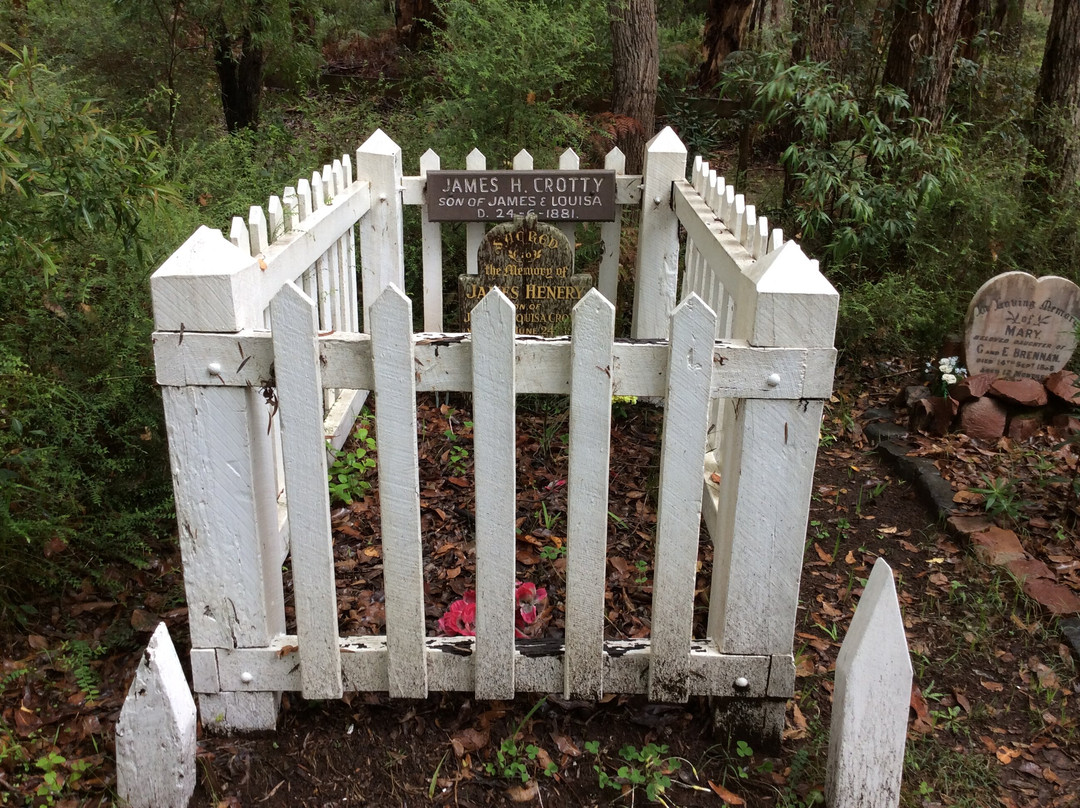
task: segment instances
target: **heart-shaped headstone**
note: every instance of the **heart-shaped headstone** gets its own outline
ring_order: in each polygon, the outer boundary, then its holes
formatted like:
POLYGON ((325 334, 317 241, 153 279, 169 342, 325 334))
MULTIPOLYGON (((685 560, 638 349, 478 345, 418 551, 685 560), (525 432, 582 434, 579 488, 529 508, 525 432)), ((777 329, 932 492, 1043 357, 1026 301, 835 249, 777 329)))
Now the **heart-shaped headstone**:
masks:
POLYGON ((969 306, 965 323, 965 343, 967 367, 970 374, 991 373, 1006 379, 1031 378, 1042 379, 1066 366, 1077 344, 1077 325, 1080 321, 1080 286, 1064 277, 1050 276, 1037 279, 1028 273, 1013 271, 990 278, 976 293, 969 306))

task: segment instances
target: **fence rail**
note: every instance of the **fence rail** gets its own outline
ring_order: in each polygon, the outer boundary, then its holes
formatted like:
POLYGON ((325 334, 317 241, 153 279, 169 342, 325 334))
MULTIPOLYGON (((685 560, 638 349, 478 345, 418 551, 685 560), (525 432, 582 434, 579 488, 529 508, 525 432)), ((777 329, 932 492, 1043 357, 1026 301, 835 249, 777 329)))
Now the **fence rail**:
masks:
MULTIPOLYGON (((699 160, 686 182, 686 149, 669 128, 650 141, 642 176, 621 175, 622 154, 609 153, 606 165, 617 170, 617 204, 640 212, 631 340, 614 340, 620 222, 606 223, 598 287, 576 305, 569 338, 515 335, 513 306, 499 291, 489 294, 474 313, 472 335, 442 334, 442 275, 462 269, 442 266, 441 225, 423 223, 423 314, 428 333, 412 333, 412 302, 404 296, 403 205, 423 203, 423 179, 441 160, 426 152, 415 177, 403 176, 400 148, 378 131, 356 152, 354 180, 346 156, 233 227, 233 243, 203 227, 154 275, 155 355, 166 408, 191 625, 193 674, 205 722, 243 730, 273 725, 280 690, 324 698, 367 688, 413 698, 440 689, 469 689, 484 698, 508 698, 521 691, 559 691, 588 698, 607 692, 647 693, 653 700, 680 701, 697 692, 751 705, 759 733, 778 736, 794 681, 792 646, 801 559, 822 403, 831 391, 837 294, 794 242, 787 242, 699 160), (425 636, 415 425, 417 391, 473 392, 476 483, 477 637, 457 640, 425 636), (532 392, 570 395, 570 446, 566 638, 547 644, 514 639, 514 396, 532 392), (602 638, 610 396, 615 394, 665 399, 651 639, 615 643, 602 638), (381 410, 377 420, 387 636, 338 637, 323 438, 352 424, 326 420, 347 391, 373 391, 381 410), (715 547, 707 637, 691 637, 695 563, 702 517, 715 547), (297 634, 285 635, 281 561, 291 551, 297 634), (680 266, 680 226, 686 232, 685 266, 680 266)), ((466 226, 473 260, 483 224, 466 226)), ((532 168, 532 157, 522 151, 513 167, 532 168)), ((484 156, 474 151, 466 168, 483 168, 484 156)), ((572 171, 579 159, 568 151, 560 164, 572 171)))

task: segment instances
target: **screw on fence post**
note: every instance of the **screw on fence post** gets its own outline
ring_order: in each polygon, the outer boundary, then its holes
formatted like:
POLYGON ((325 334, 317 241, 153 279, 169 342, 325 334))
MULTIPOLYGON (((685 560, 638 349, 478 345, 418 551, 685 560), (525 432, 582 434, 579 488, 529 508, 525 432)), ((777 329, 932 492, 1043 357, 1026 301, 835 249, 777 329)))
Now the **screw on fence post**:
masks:
POLYGON ((747 678, 742 676, 735 678, 733 685, 736 690, 746 690, 749 686, 749 682, 747 678))
POLYGON ((253 680, 253 676, 250 672, 244 671, 240 677, 241 681, 245 684, 250 684, 253 680))
POLYGON ((207 367, 207 371, 210 376, 220 376, 221 372, 221 365, 215 362, 213 363, 209 363, 207 367))
POLYGON ((779 386, 781 382, 781 376, 777 373, 773 373, 768 376, 766 383, 770 388, 774 388, 779 386))

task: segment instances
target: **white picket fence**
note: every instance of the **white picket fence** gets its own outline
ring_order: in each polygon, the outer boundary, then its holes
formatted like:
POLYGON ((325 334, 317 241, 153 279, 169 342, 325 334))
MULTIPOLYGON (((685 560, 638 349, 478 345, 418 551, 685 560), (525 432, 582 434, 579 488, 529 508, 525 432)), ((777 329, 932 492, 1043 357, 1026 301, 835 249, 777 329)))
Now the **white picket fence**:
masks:
MULTIPOLYGON (((837 659, 826 774, 826 803, 832 808, 895 808, 899 803, 912 676, 912 669, 891 568, 881 557, 874 564, 837 659)), ((117 725, 117 767, 119 795, 133 808, 182 808, 188 804, 195 785, 196 732, 195 706, 166 628, 161 623, 141 660, 117 725)), ((401 304, 392 300, 386 308, 401 304)))
MULTIPOLYGON (((802 554, 823 400, 831 394, 837 294, 797 245, 774 233, 698 162, 686 182, 687 150, 669 128, 650 141, 643 176, 617 175, 617 203, 640 211, 631 341, 613 340, 620 224, 603 225, 605 256, 597 289, 577 304, 570 338, 515 336, 512 305, 499 293, 485 298, 470 336, 412 332, 411 302, 404 297, 402 205, 423 203, 424 174, 438 165, 437 155, 425 154, 418 177, 403 176, 400 149, 378 131, 357 151, 355 179, 346 157, 312 180, 310 209, 303 183, 265 218, 254 208, 247 227, 233 226, 235 243, 202 227, 154 274, 155 354, 165 404, 191 630, 193 678, 204 723, 228 729, 273 727, 281 690, 330 699, 347 690, 375 690, 412 698, 437 690, 469 690, 484 698, 508 698, 519 692, 554 692, 591 699, 605 692, 640 693, 669 702, 707 693, 737 704, 750 733, 778 737, 794 682, 792 648, 802 554), (418 391, 473 392, 476 481, 477 637, 450 639, 425 635, 414 401, 418 391), (544 653, 514 638, 514 396, 518 393, 569 394, 571 404, 566 629, 565 643, 544 653), (603 639, 608 440, 611 395, 665 399, 651 638, 620 643, 603 639), (387 635, 339 637, 323 437, 348 432, 349 410, 367 390, 376 395, 387 635), (707 637, 691 637, 698 536, 703 513, 715 548, 707 637), (298 633, 286 635, 281 565, 290 552, 298 633), (326 413, 347 400, 346 418, 326 413), (685 265, 681 263, 680 224, 686 234, 685 265), (351 269, 359 257, 360 284, 351 269)), ((441 266, 440 225, 424 222, 424 324, 441 330, 441 276, 464 268, 441 266)), ((483 225, 467 225, 472 261, 483 225)), ((532 167, 524 152, 514 166, 532 167)))

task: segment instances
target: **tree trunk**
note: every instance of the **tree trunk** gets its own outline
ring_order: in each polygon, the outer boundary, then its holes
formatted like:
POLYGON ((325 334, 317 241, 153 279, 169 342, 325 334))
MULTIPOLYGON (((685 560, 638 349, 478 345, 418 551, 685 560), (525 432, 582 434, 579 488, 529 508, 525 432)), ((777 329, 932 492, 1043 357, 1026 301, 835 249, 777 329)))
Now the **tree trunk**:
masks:
POLYGON ((1063 193, 1080 181, 1080 0, 1055 0, 1047 36, 1039 82, 1036 90, 1031 143, 1041 156, 1042 170, 1029 172, 1029 179, 1037 188, 1050 193, 1063 193))
POLYGON ((617 144, 626 156, 626 169, 628 173, 640 173, 643 162, 645 144, 655 128, 655 109, 658 85, 659 57, 658 30, 655 0, 609 0, 612 41, 612 112, 629 124, 616 126, 617 144))
POLYGON ((839 3, 828 0, 802 0, 794 5, 792 12, 792 32, 794 36, 792 48, 792 61, 799 62, 806 58, 815 62, 837 62, 840 54, 838 37, 839 27, 839 3))
POLYGON ((1025 0, 993 0, 993 9, 989 22, 989 29, 999 34, 997 45, 1000 51, 1008 53, 1018 53, 1021 43, 1022 27, 1025 5, 1025 0))
POLYGON ((443 18, 434 0, 399 0, 395 5, 395 26, 399 38, 408 48, 415 50, 430 44, 432 31, 443 26, 443 18))
POLYGON ((990 27, 990 19, 991 13, 990 0, 963 0, 960 15, 960 53, 963 58, 973 61, 977 61, 985 50, 985 44, 979 44, 979 34, 990 27))
POLYGON ((732 52, 741 49, 747 30, 751 13, 754 5, 754 0, 710 0, 706 15, 703 37, 703 61, 699 70, 698 81, 702 87, 710 88, 719 81, 723 61, 732 52))
POLYGON ((911 115, 928 119, 931 128, 938 128, 944 116, 947 93, 950 85, 954 50, 960 30, 959 22, 962 0, 933 0, 928 13, 925 0, 903 0, 903 5, 897 8, 895 26, 891 36, 883 82, 898 86, 907 92, 911 105, 911 115))
POLYGON ((235 132, 245 128, 257 129, 258 125, 265 60, 265 52, 261 46, 251 45, 251 32, 245 31, 236 36, 220 32, 214 39, 214 59, 220 83, 222 104, 228 132, 235 132))

